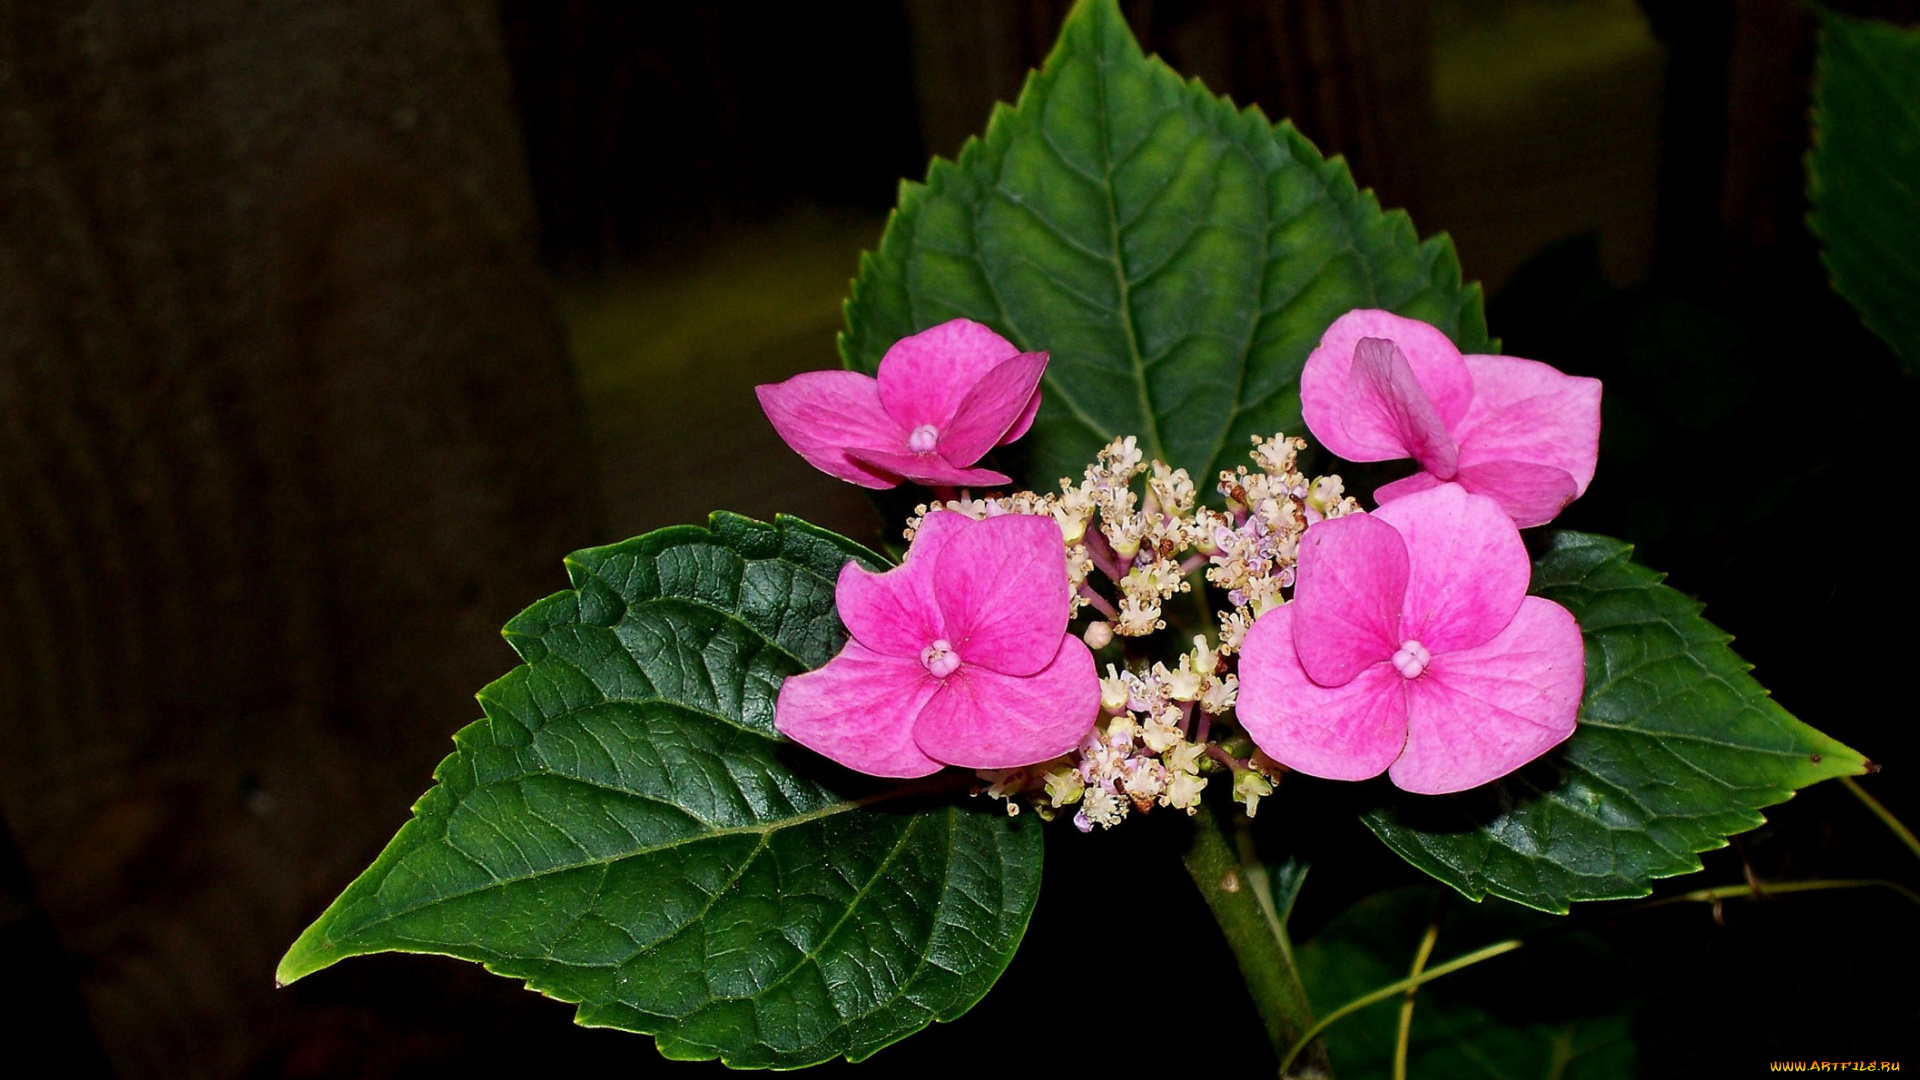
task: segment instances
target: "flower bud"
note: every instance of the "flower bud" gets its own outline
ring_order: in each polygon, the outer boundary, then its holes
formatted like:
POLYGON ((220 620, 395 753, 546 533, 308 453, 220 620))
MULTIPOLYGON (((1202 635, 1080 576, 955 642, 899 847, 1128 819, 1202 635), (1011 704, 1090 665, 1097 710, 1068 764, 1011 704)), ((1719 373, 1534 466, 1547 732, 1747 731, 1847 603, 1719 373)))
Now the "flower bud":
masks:
POLYGON ((1113 637, 1112 625, 1104 621, 1096 620, 1088 625, 1083 634, 1083 639, 1088 647, 1096 650, 1104 648, 1112 642, 1113 637))
POLYGON ((1236 801, 1245 802, 1248 818, 1255 817, 1259 800, 1272 793, 1273 787, 1266 777, 1256 771, 1250 770, 1236 770, 1234 781, 1233 796, 1236 801))

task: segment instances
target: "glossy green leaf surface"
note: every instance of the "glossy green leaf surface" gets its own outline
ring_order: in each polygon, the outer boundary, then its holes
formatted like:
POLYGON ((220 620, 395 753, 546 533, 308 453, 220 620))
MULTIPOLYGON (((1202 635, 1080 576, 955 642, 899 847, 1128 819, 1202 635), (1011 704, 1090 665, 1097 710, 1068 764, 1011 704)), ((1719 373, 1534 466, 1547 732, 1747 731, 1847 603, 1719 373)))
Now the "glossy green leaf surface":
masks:
POLYGON ((991 811, 866 783, 777 737, 772 726, 774 697, 784 677, 825 663, 846 640, 834 608, 834 582, 846 561, 884 565, 871 551, 789 517, 770 525, 717 513, 708 528, 674 527, 568 558, 572 589, 535 604, 506 626, 507 639, 526 662, 479 693, 486 718, 462 730, 412 817, 377 859, 294 944, 279 968, 287 983, 354 955, 383 951, 439 953, 476 961, 578 1008, 578 1022, 653 1034, 664 1056, 788 1068, 842 1055, 858 1060, 935 1020, 953 1019, 977 1001, 1012 958, 1038 894, 1041 860, 1040 830, 991 811))
POLYGON ((895 340, 963 315, 989 325, 1022 348, 1051 355, 1039 418, 1019 447, 1030 455, 1024 480, 1050 490, 1056 477, 1077 477, 1099 447, 1119 435, 1137 435, 1148 454, 1189 470, 1205 490, 1214 471, 1242 462, 1250 435, 1301 431, 1297 378, 1306 357, 1331 321, 1354 307, 1382 307, 1432 322, 1468 351, 1488 351, 1480 288, 1463 282, 1451 242, 1442 235, 1420 243, 1405 213, 1383 213, 1371 193, 1358 190, 1344 163, 1326 160, 1291 126, 1239 108, 1142 53, 1113 0, 1080 0, 1044 68, 1030 76, 1016 106, 996 108, 984 137, 969 141, 954 163, 936 159, 924 184, 907 183, 877 251, 864 257, 846 311, 840 350, 848 368, 871 373, 895 340))
MULTIPOLYGON (((1409 1029, 1406 1076, 1474 1080, 1611 1080, 1636 1074, 1630 1010, 1606 987, 1593 994, 1586 990, 1616 965, 1597 940, 1581 938, 1525 947, 1419 986, 1409 1029)), ((1471 911, 1430 889, 1403 889, 1371 896, 1343 912, 1295 953, 1317 1016, 1324 1016, 1349 1001, 1407 977, 1422 937, 1438 916, 1439 926, 1427 969, 1484 946, 1540 928, 1543 917, 1506 909, 1471 911)), ((1403 995, 1396 995, 1336 1021, 1324 1034, 1329 1056, 1340 1080, 1387 1080, 1391 1075, 1403 995)))
POLYGON ((1490 785, 1454 796, 1428 797, 1395 792, 1364 820, 1395 852, 1472 899, 1496 895, 1545 911, 1565 912, 1573 901, 1645 896, 1652 880, 1699 870, 1698 852, 1724 846, 1726 837, 1761 825, 1760 808, 1787 800, 1797 789, 1827 778, 1865 772, 1861 755, 1789 715, 1748 673, 1748 666, 1727 646, 1731 638, 1700 616, 1702 605, 1661 583, 1661 575, 1629 561, 1630 546, 1609 538, 1562 531, 1534 563, 1532 590, 1570 609, 1581 625, 1586 647, 1586 688, 1578 727, 1570 739, 1538 761, 1490 785))
POLYGON ((1853 304, 1868 327, 1888 342, 1910 371, 1920 369, 1920 28, 1904 28, 1824 11, 1814 107, 1814 148, 1809 160, 1810 224, 1823 243, 1823 257, 1837 291, 1853 304))

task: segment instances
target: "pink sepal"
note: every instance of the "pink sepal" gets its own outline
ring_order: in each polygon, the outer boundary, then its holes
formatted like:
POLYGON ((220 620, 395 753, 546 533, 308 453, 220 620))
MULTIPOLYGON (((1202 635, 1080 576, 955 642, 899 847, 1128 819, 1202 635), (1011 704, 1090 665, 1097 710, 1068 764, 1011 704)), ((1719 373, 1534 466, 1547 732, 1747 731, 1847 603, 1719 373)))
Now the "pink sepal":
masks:
POLYGON ((853 372, 828 370, 801 373, 783 382, 756 386, 756 394, 775 431, 803 458, 823 472, 866 488, 883 489, 898 485, 899 477, 848 456, 850 448, 879 450, 891 445, 905 446, 908 432, 898 426, 881 406, 874 379, 853 372))
POLYGON ((1405 545, 1410 564, 1398 633, 1402 640, 1417 640, 1433 654, 1477 647, 1493 638, 1512 621, 1530 582, 1531 566, 1517 528, 1493 499, 1469 493, 1457 484, 1447 484, 1385 504, 1372 515, 1396 529, 1405 545))
POLYGON ((1578 624, 1567 610, 1543 598, 1527 596, 1510 625, 1490 641, 1477 648, 1435 656, 1423 677, 1409 681, 1408 732, 1405 750, 1389 771, 1396 786, 1423 794, 1446 794, 1478 786, 1510 773, 1568 738, 1575 730, 1584 684, 1584 649, 1578 624))
POLYGON ((849 768, 872 775, 902 778, 925 776, 941 769, 942 763, 923 752, 914 740, 915 722, 942 684, 930 676, 920 661, 884 656, 850 640, 841 653, 817 670, 788 677, 781 685, 775 712, 775 726, 790 739, 849 768))
POLYGON ((849 456, 875 472, 903 477, 922 484, 959 487, 992 487, 1008 485, 1011 481, 1006 474, 983 468, 959 468, 950 464, 936 452, 916 453, 855 449, 847 452, 849 456))
POLYGON ((887 350, 878 368, 879 396, 886 410, 903 430, 909 431, 924 423, 943 430, 949 426, 966 395, 997 366, 1021 351, 982 323, 959 317, 899 340, 887 350))
POLYGON ((1521 358, 1493 355, 1469 355, 1464 360, 1473 377, 1474 396, 1468 411, 1452 429, 1461 446, 1461 469, 1492 462, 1515 461, 1560 469, 1573 478, 1575 498, 1584 494, 1595 472, 1600 428, 1602 383, 1596 379, 1566 375, 1547 364, 1521 358))
POLYGON ((1020 354, 1000 363, 974 385, 961 402, 948 425, 940 430, 937 450, 942 457, 959 466, 971 465, 996 445, 1024 413, 1037 396, 1039 383, 1048 363, 1048 354, 1040 352, 1020 354))
POLYGON ((999 445, 1007 445, 1022 437, 1030 428, 1037 416, 1041 402, 1041 392, 1036 389, 1024 409, 1004 435, 999 439, 999 445))
POLYGON ((1389 502, 1418 492, 1430 490, 1445 483, 1430 473, 1422 471, 1384 485, 1374 491, 1374 495, 1377 505, 1384 506, 1389 502))
POLYGON ((1517 527, 1525 528, 1547 523, 1578 496, 1578 486, 1574 477, 1557 467, 1518 461, 1488 461, 1462 466, 1455 480, 1468 490, 1494 499, 1517 527))
POLYGON ((1403 678, 1385 662, 1366 667, 1343 685, 1326 687, 1310 678, 1296 652, 1296 604, 1286 604, 1261 615, 1245 635, 1239 677, 1238 717, 1250 736, 1265 754, 1297 771, 1328 779, 1361 780, 1381 774, 1401 752, 1407 731, 1407 704, 1403 678))
POLYGON ((1473 394, 1473 380, 1458 350, 1444 334, 1428 324, 1380 310, 1358 309, 1340 317, 1330 326, 1305 363, 1300 381, 1303 415, 1310 432, 1330 451, 1350 461, 1376 461, 1407 455, 1405 450, 1393 453, 1348 438, 1342 413, 1356 346, 1362 338, 1379 338, 1395 342, 1444 426, 1449 428, 1465 414, 1473 394))
POLYGON ((947 635, 933 586, 936 557, 949 541, 972 522, 964 515, 950 511, 934 511, 925 516, 902 564, 884 572, 869 571, 850 561, 842 568, 836 588, 836 607, 851 636, 869 649, 888 656, 918 660, 929 642, 947 635))
POLYGON ((1341 686, 1353 679, 1364 667, 1389 659, 1398 647, 1402 600, 1407 586, 1409 563, 1406 545, 1391 525, 1370 515, 1358 514, 1320 521, 1307 529, 1300 542, 1296 599, 1286 607, 1293 613, 1294 647, 1307 675, 1322 686, 1341 686))
POLYGON ((967 663, 945 680, 943 689, 928 701, 914 728, 914 738, 924 754, 950 764, 979 769, 1010 768, 1047 760, 1068 752, 1087 734, 1098 712, 1100 690, 1093 655, 1079 638, 1059 635, 1056 654, 1033 675, 1016 677, 967 663))
POLYGON ((1410 456, 1437 476, 1451 476, 1457 468, 1458 450, 1431 400, 1421 387, 1405 357, 1393 342, 1377 338, 1364 338, 1357 344, 1341 411, 1347 440, 1355 446, 1367 446, 1376 461, 1410 456))
POLYGON ((963 527, 939 552, 934 587, 944 626, 940 637, 947 638, 967 666, 977 665, 1007 676, 1032 676, 1053 661, 1068 624, 1067 604, 1068 586, 1061 530, 1051 517, 1007 514, 963 527))

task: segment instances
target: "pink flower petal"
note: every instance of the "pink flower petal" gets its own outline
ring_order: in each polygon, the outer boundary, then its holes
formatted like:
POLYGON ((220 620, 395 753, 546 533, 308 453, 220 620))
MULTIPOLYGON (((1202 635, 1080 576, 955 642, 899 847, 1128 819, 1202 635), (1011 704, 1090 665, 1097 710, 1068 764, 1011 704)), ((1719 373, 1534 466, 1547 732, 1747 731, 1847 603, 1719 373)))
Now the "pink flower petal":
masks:
POLYGON ((1342 409, 1345 434, 1352 447, 1366 447, 1370 457, 1350 460, 1387 460, 1410 456, 1439 477, 1450 478, 1456 469, 1458 450, 1441 421, 1433 403, 1421 387, 1403 353, 1389 340, 1365 337, 1356 345, 1342 409))
POLYGON ((1402 640, 1399 624, 1409 573, 1409 558, 1404 540, 1390 524, 1368 515, 1351 515, 1315 523, 1306 530, 1300 546, 1295 599, 1286 607, 1293 612, 1294 648, 1307 675, 1323 686, 1343 686, 1369 665, 1391 658, 1402 640))
POLYGON ((1100 688, 1092 653, 1077 637, 1058 636, 1056 654, 1038 672, 1026 677, 1007 676, 966 662, 944 681, 944 688, 925 704, 913 729, 920 750, 934 759, 969 768, 1008 768, 1031 764, 1064 754, 1076 746, 1091 728, 1098 711, 1100 688))
POLYGON ((1584 684, 1584 651, 1579 627, 1569 612, 1549 600, 1527 596, 1509 627, 1479 648, 1435 655, 1424 675, 1409 682, 1408 736, 1404 753, 1389 771, 1395 784, 1407 791, 1441 795, 1482 785, 1515 770, 1566 739, 1574 732, 1584 684))
POLYGON ((1576 479, 1561 468, 1519 461, 1486 461, 1462 467, 1455 480, 1471 492, 1493 498, 1520 529, 1548 523, 1580 493, 1576 479))
POLYGON ((950 511, 936 511, 926 515, 901 565, 883 572, 871 572, 850 561, 842 567, 836 590, 836 611, 854 639, 872 651, 891 657, 918 660, 929 644, 946 635, 933 587, 934 561, 940 549, 961 530, 975 524, 964 515, 950 511))
POLYGON ((1069 586, 1065 565, 1065 544, 1059 527, 1051 517, 1008 514, 965 526, 940 551, 933 582, 948 639, 963 663, 1011 676, 1031 676, 1053 661, 1068 624, 1069 586))
POLYGON ((1569 474, 1575 485, 1575 497, 1584 494, 1596 467, 1600 426, 1601 383, 1595 379, 1565 375, 1549 365, 1515 357, 1474 355, 1464 358, 1475 384, 1472 403, 1460 422, 1452 428, 1460 444, 1462 466, 1498 461, 1518 461, 1557 468, 1569 474))
POLYGON ((884 452, 876 450, 857 449, 848 451, 848 455, 862 465, 878 473, 895 474, 922 484, 959 487, 1001 487, 1011 483, 1010 477, 997 471, 981 468, 956 468, 937 453, 884 452))
POLYGON ((1383 505, 1392 500, 1434 488, 1445 482, 1430 473, 1423 471, 1381 486, 1374 491, 1373 496, 1377 505, 1383 505))
POLYGON ((1362 338, 1383 338, 1396 344, 1444 425, 1450 429, 1465 413, 1473 396, 1473 380, 1456 347, 1440 331, 1430 325, 1380 310, 1360 309, 1344 314, 1331 325, 1305 363, 1301 377, 1302 410, 1306 425, 1323 446, 1335 454, 1354 461, 1383 460, 1380 456, 1367 456, 1369 448, 1347 439, 1343 411, 1355 348, 1362 338))
POLYGON ((1410 564, 1399 632, 1404 640, 1417 640, 1432 654, 1468 649, 1485 643, 1508 626, 1526 593, 1532 568, 1515 524, 1492 498, 1471 494, 1458 484, 1446 484, 1384 504, 1372 516, 1396 528, 1405 544, 1410 564))
POLYGON ((1036 389, 1022 412, 999 441, 999 445, 1007 445, 1019 439, 1029 430, 1037 415, 1041 402, 1041 391, 1036 389))
POLYGON ((944 431, 967 394, 996 366, 1021 351, 985 325, 965 319, 954 319, 903 339, 891 346, 878 367, 879 397, 886 410, 906 432, 926 423, 944 431))
POLYGON ((999 442, 1037 397, 1039 383, 1048 361, 1048 353, 1020 353, 1002 362, 980 379, 961 401, 950 422, 938 435, 938 452, 954 464, 971 465, 999 442))
POLYGON ((756 386, 756 395, 773 426, 790 447, 821 471, 863 487, 882 489, 897 486, 900 477, 849 457, 848 449, 904 450, 908 434, 887 413, 881 405, 875 380, 855 372, 827 370, 801 373, 781 383, 756 386))
POLYGON ((1258 747, 1269 756, 1297 771, 1327 779, 1360 780, 1379 775, 1400 755, 1406 736, 1406 682, 1388 662, 1369 666, 1344 685, 1327 687, 1311 679, 1295 653, 1297 601, 1266 612, 1249 629, 1243 644, 1239 672, 1238 718, 1258 747))
POLYGON ((851 640, 839 654, 818 670, 788 677, 781 685, 775 712, 776 728, 794 741, 845 766, 867 774, 903 778, 924 776, 940 770, 942 763, 923 752, 913 739, 914 723, 929 700, 941 689, 941 683, 930 676, 918 659, 908 660, 882 656, 851 640))

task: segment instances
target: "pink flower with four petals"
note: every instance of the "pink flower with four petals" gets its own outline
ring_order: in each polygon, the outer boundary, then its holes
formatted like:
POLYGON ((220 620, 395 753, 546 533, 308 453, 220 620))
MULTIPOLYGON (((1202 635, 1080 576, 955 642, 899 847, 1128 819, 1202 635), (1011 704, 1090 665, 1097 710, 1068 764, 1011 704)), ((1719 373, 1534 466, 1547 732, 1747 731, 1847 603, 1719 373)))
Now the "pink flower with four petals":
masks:
POLYGON ((1371 515, 1357 514, 1314 523, 1302 539, 1294 601, 1263 614, 1248 631, 1242 650, 1238 712, 1243 725, 1264 753, 1293 769, 1322 778, 1359 781, 1387 771, 1397 787, 1424 795, 1457 792, 1489 782, 1532 760, 1572 734, 1585 682, 1581 630, 1569 612, 1549 600, 1526 595, 1531 567, 1517 529, 1496 501, 1447 483, 1394 500, 1371 515))
POLYGON ((1519 528, 1544 524, 1587 489, 1597 461, 1601 386, 1597 379, 1568 376, 1541 362, 1495 355, 1461 355, 1449 339, 1433 326, 1384 311, 1361 309, 1336 319, 1306 362, 1301 378, 1302 413, 1309 430, 1329 450, 1348 461, 1367 462, 1414 457, 1423 472, 1381 487, 1373 494, 1381 504, 1451 481, 1496 500, 1519 528))
POLYGON ((896 342, 882 358, 876 378, 845 370, 807 371, 780 383, 755 388, 764 411, 781 437, 809 463, 833 476, 867 488, 892 488, 905 479, 928 485, 990 487, 1011 483, 1005 474, 971 466, 995 446, 1014 441, 1030 428, 1040 403, 1039 383, 1048 359, 1045 352, 1023 353, 983 324, 957 318, 896 342))
POLYGON ((851 636, 842 652, 818 670, 786 678, 776 704, 776 727, 795 741, 859 772, 890 777, 919 777, 951 764, 983 770, 1027 765, 1066 753, 1092 728, 1101 693, 1092 655, 1081 639, 1068 635, 1069 589, 1062 532, 1052 519, 1010 513, 978 522, 954 511, 927 514, 901 566, 880 574, 847 563, 838 581, 835 603, 851 636))

